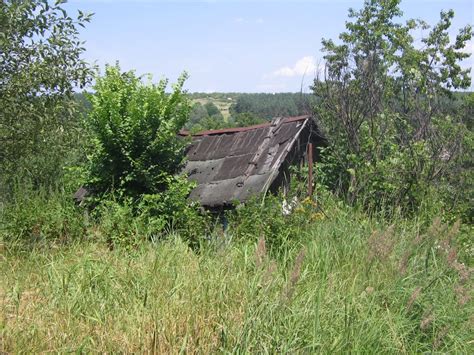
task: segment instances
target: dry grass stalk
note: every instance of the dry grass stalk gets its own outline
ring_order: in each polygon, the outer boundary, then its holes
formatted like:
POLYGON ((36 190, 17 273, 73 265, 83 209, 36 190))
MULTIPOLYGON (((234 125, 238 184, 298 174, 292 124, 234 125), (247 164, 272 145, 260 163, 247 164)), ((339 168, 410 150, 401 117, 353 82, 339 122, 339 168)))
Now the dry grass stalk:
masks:
POLYGON ((432 313, 432 308, 430 308, 423 316, 421 321, 420 324, 420 328, 421 330, 425 330, 430 326, 434 319, 434 315, 432 313))
POLYGON ((275 260, 271 260, 271 261, 264 275, 262 280, 264 285, 268 286, 269 285, 272 283, 273 277, 277 269, 277 264, 275 260))
POLYGON ((459 305, 463 306, 469 302, 470 300, 470 296, 467 288, 463 287, 462 285, 458 284, 455 288, 455 292, 457 296, 459 305))
POLYGON ((433 350, 437 350, 442 344, 442 342, 446 335, 448 334, 449 328, 448 326, 444 326, 439 332, 433 342, 433 350))
POLYGON ((459 232, 460 226, 460 220, 457 220, 453 225, 448 231, 446 234, 445 238, 441 241, 441 247, 446 251, 448 250, 453 240, 459 232))
POLYGON ((399 271, 402 276, 405 275, 408 267, 408 263, 411 256, 411 250, 409 250, 406 252, 405 253, 400 261, 399 266, 399 271))
POLYGON ((414 291, 410 297, 410 298, 407 304, 407 311, 410 311, 415 301, 416 301, 420 294, 422 290, 422 288, 421 287, 417 287, 414 291))
POLYGON ((457 251, 455 247, 451 247, 447 253, 446 260, 449 267, 450 267, 458 273, 460 278, 460 282, 463 283, 467 281, 470 277, 470 271, 466 266, 465 264, 458 262, 457 255, 457 251))
POLYGON ((388 258, 392 251, 395 243, 393 236, 394 232, 394 225, 391 225, 388 229, 381 233, 376 231, 372 234, 368 241, 369 245, 369 261, 371 261, 375 258, 378 258, 380 260, 384 260, 388 258))
POLYGON ((457 251, 455 247, 451 247, 449 250, 447 257, 447 261, 449 266, 452 268, 457 259, 457 251))
POLYGON ((266 250, 266 244, 264 236, 263 236, 259 238, 256 250, 255 259, 256 267, 259 268, 261 267, 265 260, 267 251, 266 250))
POLYGON ((429 236, 434 237, 434 238, 438 236, 443 232, 446 227, 442 224, 441 219, 440 217, 436 217, 433 221, 432 225, 429 228, 427 233, 429 236))
POLYGON ((424 241, 426 237, 426 235, 421 234, 417 234, 416 238, 412 240, 412 244, 413 246, 417 246, 421 244, 424 241))
POLYGON ((291 299, 294 293, 295 289, 295 287, 300 277, 301 273, 301 269, 305 255, 306 252, 304 246, 300 251, 295 260, 295 262, 291 272, 290 277, 282 295, 283 299, 289 300, 291 299))
POLYGON ((460 263, 456 261, 453 265, 453 268, 458 272, 460 279, 461 282, 463 283, 467 281, 470 277, 470 275, 472 271, 467 268, 465 264, 461 263, 460 263))

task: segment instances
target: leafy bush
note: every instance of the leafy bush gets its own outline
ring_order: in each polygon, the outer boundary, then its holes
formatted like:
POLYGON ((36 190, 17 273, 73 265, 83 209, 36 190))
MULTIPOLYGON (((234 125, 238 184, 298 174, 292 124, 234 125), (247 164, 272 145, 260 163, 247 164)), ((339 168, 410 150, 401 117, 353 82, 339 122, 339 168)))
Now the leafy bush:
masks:
POLYGON ((138 197, 142 194, 153 194, 165 191, 174 180, 169 178, 178 173, 184 158, 183 151, 187 142, 178 136, 178 132, 185 124, 190 109, 187 98, 183 93, 183 85, 188 75, 183 74, 174 86, 171 94, 165 93, 168 81, 163 79, 157 84, 143 84, 133 71, 122 73, 118 64, 114 66, 107 66, 105 76, 96 79, 95 92, 90 98, 92 109, 87 118, 86 123, 91 133, 91 145, 89 151, 89 160, 86 167, 87 185, 93 189, 95 193, 104 193, 112 190, 120 192, 123 196, 138 197))
POLYGON ((100 221, 103 235, 110 244, 130 246, 137 245, 140 239, 157 239, 170 230, 182 232, 184 238, 194 244, 206 228, 206 216, 201 216, 196 206, 188 203, 187 197, 193 185, 184 177, 179 175, 184 159, 184 149, 189 141, 177 135, 188 119, 190 107, 183 90, 186 74, 180 77, 171 94, 166 93, 167 80, 162 79, 157 85, 150 83, 145 84, 132 72, 122 73, 118 65, 107 66, 105 76, 97 79, 94 94, 90 96, 92 107, 86 122, 92 136, 89 149, 89 161, 84 171, 85 183, 95 195, 93 199, 98 205, 97 214, 100 221))

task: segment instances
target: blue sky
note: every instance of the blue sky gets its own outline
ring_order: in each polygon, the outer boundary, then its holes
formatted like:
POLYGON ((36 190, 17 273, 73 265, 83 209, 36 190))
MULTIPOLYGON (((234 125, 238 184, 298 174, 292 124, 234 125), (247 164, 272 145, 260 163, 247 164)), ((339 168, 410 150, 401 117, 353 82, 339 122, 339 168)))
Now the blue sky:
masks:
MULTIPOLYGON (((182 71, 186 70, 190 76, 185 88, 192 92, 288 92, 307 91, 317 67, 322 63, 321 38, 336 38, 344 29, 348 8, 361 9, 364 0, 286 0, 226 0, 70 0, 65 7, 72 15, 77 9, 95 13, 91 22, 81 33, 81 39, 86 41, 86 59, 101 66, 119 61, 124 70, 135 69, 138 74, 151 73, 156 80, 164 76, 174 82, 182 71)), ((473 23, 473 0, 403 0, 401 6, 407 18, 422 18, 432 25, 438 21, 440 10, 452 8, 455 12, 452 36, 456 34, 458 28, 473 23)), ((463 64, 472 68, 474 60, 470 59, 463 64)), ((471 42, 468 50, 472 53, 473 46, 471 42)))

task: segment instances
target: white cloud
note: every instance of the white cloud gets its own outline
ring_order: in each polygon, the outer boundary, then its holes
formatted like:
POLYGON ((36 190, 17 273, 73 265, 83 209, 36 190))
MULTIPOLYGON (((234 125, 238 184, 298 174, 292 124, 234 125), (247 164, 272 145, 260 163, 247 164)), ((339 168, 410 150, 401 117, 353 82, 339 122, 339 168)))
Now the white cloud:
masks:
POLYGON ((234 22, 237 23, 242 23, 246 20, 245 19, 241 17, 238 17, 234 19, 234 22))
POLYGON ((317 69, 317 65, 314 56, 305 56, 297 61, 292 67, 288 66, 282 67, 276 70, 272 74, 272 76, 279 77, 289 77, 302 76, 306 74, 313 74, 317 69))
POLYGON ((263 24, 264 22, 265 21, 261 18, 259 18, 256 20, 256 24, 263 24))

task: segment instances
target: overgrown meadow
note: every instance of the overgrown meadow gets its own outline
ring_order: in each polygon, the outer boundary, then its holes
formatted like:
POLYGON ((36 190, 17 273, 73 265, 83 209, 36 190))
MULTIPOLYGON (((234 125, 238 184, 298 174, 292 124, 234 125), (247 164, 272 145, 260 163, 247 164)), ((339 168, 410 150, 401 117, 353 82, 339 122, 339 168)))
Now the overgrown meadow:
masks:
POLYGON ((322 194, 317 203, 305 200, 288 216, 281 215, 280 199, 271 197, 262 205, 260 199, 252 202, 230 218, 228 230, 222 234, 220 227, 201 239, 199 247, 193 248, 178 235, 172 233, 158 243, 143 242, 132 249, 117 247, 110 251, 106 235, 108 228, 103 223, 85 222, 84 212, 77 208, 66 212, 62 205, 64 194, 52 192, 25 211, 35 222, 11 233, 27 233, 33 244, 26 251, 23 244, 3 243, 1 264, 2 280, 1 308, 2 352, 78 351, 169 352, 341 352, 379 353, 448 352, 469 353, 473 350, 472 329, 473 325, 472 280, 472 228, 456 222, 449 225, 435 217, 430 223, 399 218, 387 221, 367 216, 336 201, 328 194, 322 194), (43 242, 51 236, 55 242, 43 242))
POLYGON ((62 7, 63 1, 0 1, 0 18, 3 30, 0 40, 0 353, 76 352, 253 353, 474 353, 473 259, 474 133, 473 129, 474 93, 460 92, 471 85, 470 71, 460 64, 470 55, 464 50, 474 35, 470 24, 461 29, 453 41, 449 33, 454 12, 444 10, 433 27, 419 20, 401 21, 400 0, 366 0, 361 10, 351 10, 339 42, 323 40, 325 77, 315 77, 312 97, 295 94, 263 95, 233 94, 237 101, 231 106, 224 94, 214 94, 226 103, 226 116, 212 103, 193 104, 185 88, 186 72, 174 84, 122 71, 118 63, 99 72, 84 61, 78 28, 90 21, 91 15, 80 12, 73 20, 62 7), (307 166, 291 167, 291 183, 285 194, 261 194, 216 214, 187 199, 194 184, 181 174, 190 137, 179 133, 184 127, 193 130, 257 124, 276 114, 298 114, 311 109, 325 141, 317 156, 313 196, 307 197, 307 166), (82 199, 74 200, 73 193, 82 185, 90 193, 82 199), (92 93, 77 94, 77 88, 88 89, 93 81, 92 93), (413 36, 427 29, 421 41, 413 36))

